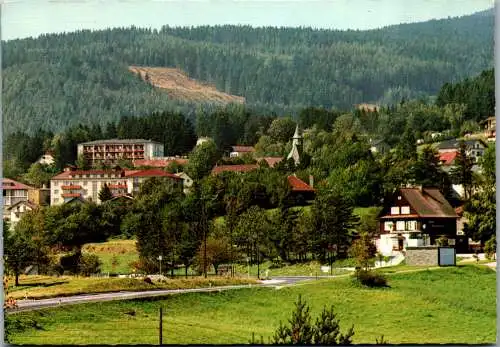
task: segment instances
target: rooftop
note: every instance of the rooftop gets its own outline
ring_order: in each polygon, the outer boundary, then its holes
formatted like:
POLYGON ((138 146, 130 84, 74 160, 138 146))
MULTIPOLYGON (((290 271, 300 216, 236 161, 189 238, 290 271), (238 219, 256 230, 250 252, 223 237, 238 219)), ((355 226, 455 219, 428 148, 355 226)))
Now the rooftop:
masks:
POLYGON ((250 153, 251 152, 255 152, 255 150, 253 146, 245 146, 235 145, 237 146, 232 146, 232 151, 235 152, 246 152, 250 153))
POLYGON ((487 144, 483 141, 479 139, 467 140, 453 139, 451 140, 444 141, 440 143, 439 142, 438 149, 459 149, 460 143, 462 140, 466 145, 467 147, 471 147, 477 143, 478 142, 482 143, 486 148, 487 144))
POLYGON ((218 174, 222 172, 228 171, 233 172, 246 172, 258 169, 260 165, 254 164, 243 164, 241 165, 225 165, 215 166, 212 170, 212 174, 218 174))
POLYGON ((452 165, 458 154, 457 150, 452 152, 448 152, 442 153, 439 155, 439 159, 442 163, 443 165, 448 166, 452 165))
POLYGON ((314 192, 315 190, 310 186, 308 184, 301 180, 297 177, 293 175, 287 177, 289 185, 291 186, 292 191, 297 192, 314 192))
MULTIPOLYGON (((449 218, 459 218, 455 210, 444 197, 437 188, 401 188, 400 193, 417 213, 419 217, 449 218)), ((391 215, 386 215, 381 218, 391 218, 395 216, 391 215)))
POLYGON ((104 140, 99 140, 81 143, 78 145, 89 145, 108 144, 142 144, 146 143, 161 144, 160 142, 150 140, 140 139, 108 139, 104 140))
POLYGON ((22 190, 35 189, 32 187, 19 182, 13 180, 8 178, 3 178, 2 187, 3 190, 22 190))
POLYGON ((188 159, 180 158, 175 158, 173 159, 142 159, 134 160, 132 161, 134 166, 137 167, 144 166, 159 167, 163 168, 168 167, 171 163, 175 162, 181 165, 185 165, 188 163, 188 159))
POLYGON ((135 170, 130 170, 126 169, 120 170, 85 170, 65 171, 53 177, 52 180, 61 180, 75 178, 75 176, 92 175, 105 175, 109 176, 114 175, 114 178, 139 177, 170 177, 176 179, 180 179, 180 178, 172 174, 166 172, 162 169, 156 168, 155 169, 135 170))

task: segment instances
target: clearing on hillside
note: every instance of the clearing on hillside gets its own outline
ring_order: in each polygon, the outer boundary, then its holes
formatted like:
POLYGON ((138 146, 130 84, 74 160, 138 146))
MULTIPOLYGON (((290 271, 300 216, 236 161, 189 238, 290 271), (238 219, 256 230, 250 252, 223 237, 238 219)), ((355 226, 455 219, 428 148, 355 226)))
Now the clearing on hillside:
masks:
POLYGON ((150 84, 154 86, 165 90, 171 99, 181 100, 195 102, 209 102, 222 104, 237 103, 245 103, 245 98, 240 96, 233 95, 218 91, 214 86, 189 78, 184 72, 179 69, 174 68, 156 67, 150 67, 130 66, 129 70, 135 74, 140 74, 143 80, 146 80, 146 73, 150 84))

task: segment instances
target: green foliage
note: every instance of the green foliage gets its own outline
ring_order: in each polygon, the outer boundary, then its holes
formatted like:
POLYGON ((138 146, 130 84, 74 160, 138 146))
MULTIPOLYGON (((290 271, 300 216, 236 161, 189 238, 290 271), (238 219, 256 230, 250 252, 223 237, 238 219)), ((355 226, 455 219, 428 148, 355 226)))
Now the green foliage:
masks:
POLYGON ((311 236, 313 250, 322 260, 326 259, 327 253, 333 245, 336 245, 339 254, 345 257, 346 253, 344 249, 350 245, 353 237, 354 229, 360 219, 353 214, 353 207, 352 203, 336 191, 323 190, 318 192, 317 196, 311 209, 311 216, 314 233, 311 236))
POLYGON ((491 189, 488 189, 474 194, 464 207, 464 217, 469 221, 466 223, 465 230, 466 234, 475 241, 480 241, 483 243, 489 240, 496 232, 496 198, 495 191, 491 189))
POLYGON ((296 123, 290 118, 276 118, 271 124, 267 131, 268 134, 275 143, 286 143, 291 140, 294 133, 296 127, 296 123))
POLYGON ((281 322, 273 337, 273 343, 279 345, 348 345, 352 344, 352 337, 354 333, 353 327, 344 335, 340 333, 340 327, 332 306, 329 310, 325 306, 321 314, 316 320, 315 325, 311 323, 310 309, 305 301, 303 301, 300 294, 298 300, 295 304, 295 309, 292 313, 292 317, 288 321, 289 325, 285 326, 281 322))
POLYGON ((464 141, 460 141, 459 150, 455 160, 455 164, 450 171, 450 176, 454 184, 461 184, 464 188, 465 196, 465 200, 467 200, 471 197, 474 184, 474 177, 472 169, 474 162, 468 154, 467 146, 464 141))
POLYGON ((381 273, 369 270, 362 269, 358 269, 355 273, 354 277, 357 282, 358 283, 364 286, 371 287, 386 287, 388 286, 387 282, 387 278, 381 273))
MULTIPOLYGON (((228 262, 232 261, 231 245, 230 241, 227 237, 208 237, 206 245, 206 262, 207 267, 213 266, 215 273, 217 273, 219 265, 228 262)), ((205 245, 203 242, 199 247, 195 263, 197 267, 199 273, 203 273, 204 266, 205 252, 205 245)))
MULTIPOLYGON (((340 31, 305 28, 250 28, 246 26, 226 26, 186 28, 165 27, 158 31, 136 28, 123 28, 48 35, 39 38, 7 41, 3 50, 2 69, 4 76, 5 131, 10 134, 17 129, 25 129, 34 134, 38 126, 55 131, 82 121, 89 122, 99 120, 107 135, 114 134, 104 126, 106 122, 116 122, 120 117, 148 113, 158 110, 178 110, 194 113, 195 106, 168 98, 163 91, 154 88, 128 71, 129 65, 179 67, 191 77, 214 85, 219 89, 245 97, 247 103, 257 109, 288 114, 303 105, 344 108, 371 99, 390 104, 398 103, 403 99, 435 94, 443 83, 479 73, 493 65, 493 16, 472 15, 456 19, 446 19, 414 24, 409 24, 368 31, 340 31)), ((491 89, 481 84, 480 88, 460 89, 460 95, 480 105, 482 95, 491 95, 491 89)), ((485 114, 471 101, 467 101, 471 114, 485 114)), ((441 102, 450 103, 449 97, 440 97, 441 102)))
POLYGON ((48 188, 50 180, 56 173, 53 167, 37 163, 33 163, 29 168, 27 172, 23 177, 27 182, 29 184, 37 188, 41 188, 44 184, 48 188))
POLYGON ((367 234, 363 234, 360 238, 355 240, 352 244, 349 250, 349 255, 356 259, 357 266, 365 270, 368 270, 370 266, 370 261, 375 255, 377 250, 375 245, 367 234))
POLYGON ((494 255, 496 254, 496 236, 494 233, 489 240, 485 242, 484 253, 485 251, 485 256, 489 259, 494 259, 494 255))
POLYGON ((186 167, 186 172, 194 181, 201 180, 205 176, 209 174, 217 161, 219 159, 220 155, 215 143, 212 141, 207 141, 195 147, 193 151, 189 154, 189 162, 186 167))
POLYGON ((82 255, 79 260, 78 269, 79 269, 79 273, 85 276, 90 276, 91 274, 95 274, 100 272, 101 270, 100 268, 102 264, 98 256, 97 255, 89 254, 82 254, 82 255))
POLYGON ((482 173, 486 183, 487 189, 491 189, 495 187, 496 181, 495 163, 496 163, 495 145, 489 145, 485 150, 483 155, 480 160, 480 164, 482 168, 482 173))
POLYGON ((101 202, 105 202, 112 199, 113 197, 113 195, 108 185, 105 183, 103 187, 101 189, 98 194, 99 199, 101 202))
POLYGON ((442 106, 447 104, 458 103, 466 105, 466 109, 464 112, 464 118, 478 122, 495 114, 495 108, 494 69, 490 69, 482 72, 480 75, 473 78, 469 78, 457 83, 445 83, 441 88, 437 97, 436 104, 442 106))
POLYGON ((444 247, 449 245, 449 241, 447 237, 443 236, 439 237, 436 241, 436 244, 439 246, 444 247))

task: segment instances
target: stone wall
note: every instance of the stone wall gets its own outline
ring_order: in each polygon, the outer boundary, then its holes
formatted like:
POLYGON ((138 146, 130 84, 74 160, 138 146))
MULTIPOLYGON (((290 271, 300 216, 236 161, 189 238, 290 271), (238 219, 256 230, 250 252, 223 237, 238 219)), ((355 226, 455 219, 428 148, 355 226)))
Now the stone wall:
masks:
POLYGON ((407 265, 421 265, 438 266, 438 246, 427 246, 425 247, 407 247, 405 256, 407 265))

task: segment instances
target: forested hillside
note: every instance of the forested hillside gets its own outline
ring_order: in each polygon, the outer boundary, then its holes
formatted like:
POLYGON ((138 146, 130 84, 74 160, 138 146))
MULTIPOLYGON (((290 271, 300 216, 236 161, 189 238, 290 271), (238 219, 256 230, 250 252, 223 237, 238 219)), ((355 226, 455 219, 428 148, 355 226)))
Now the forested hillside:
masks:
POLYGON ((141 116, 156 111, 179 111, 192 119, 203 106, 168 99, 168 93, 154 88, 127 70, 130 65, 179 68, 195 79, 214 84, 220 91, 244 97, 248 106, 260 112, 292 113, 306 106, 322 106, 327 108, 348 109, 359 102, 379 102, 389 104, 408 98, 435 95, 444 83, 458 81, 493 66, 493 11, 465 17, 394 26, 370 31, 338 31, 303 28, 253 28, 246 26, 230 26, 187 28, 164 28, 160 31, 132 28, 45 35, 35 39, 15 40, 3 43, 3 79, 4 133, 20 130, 34 133, 39 127, 55 132, 79 123, 91 124, 97 121, 102 125, 125 116, 141 116))

